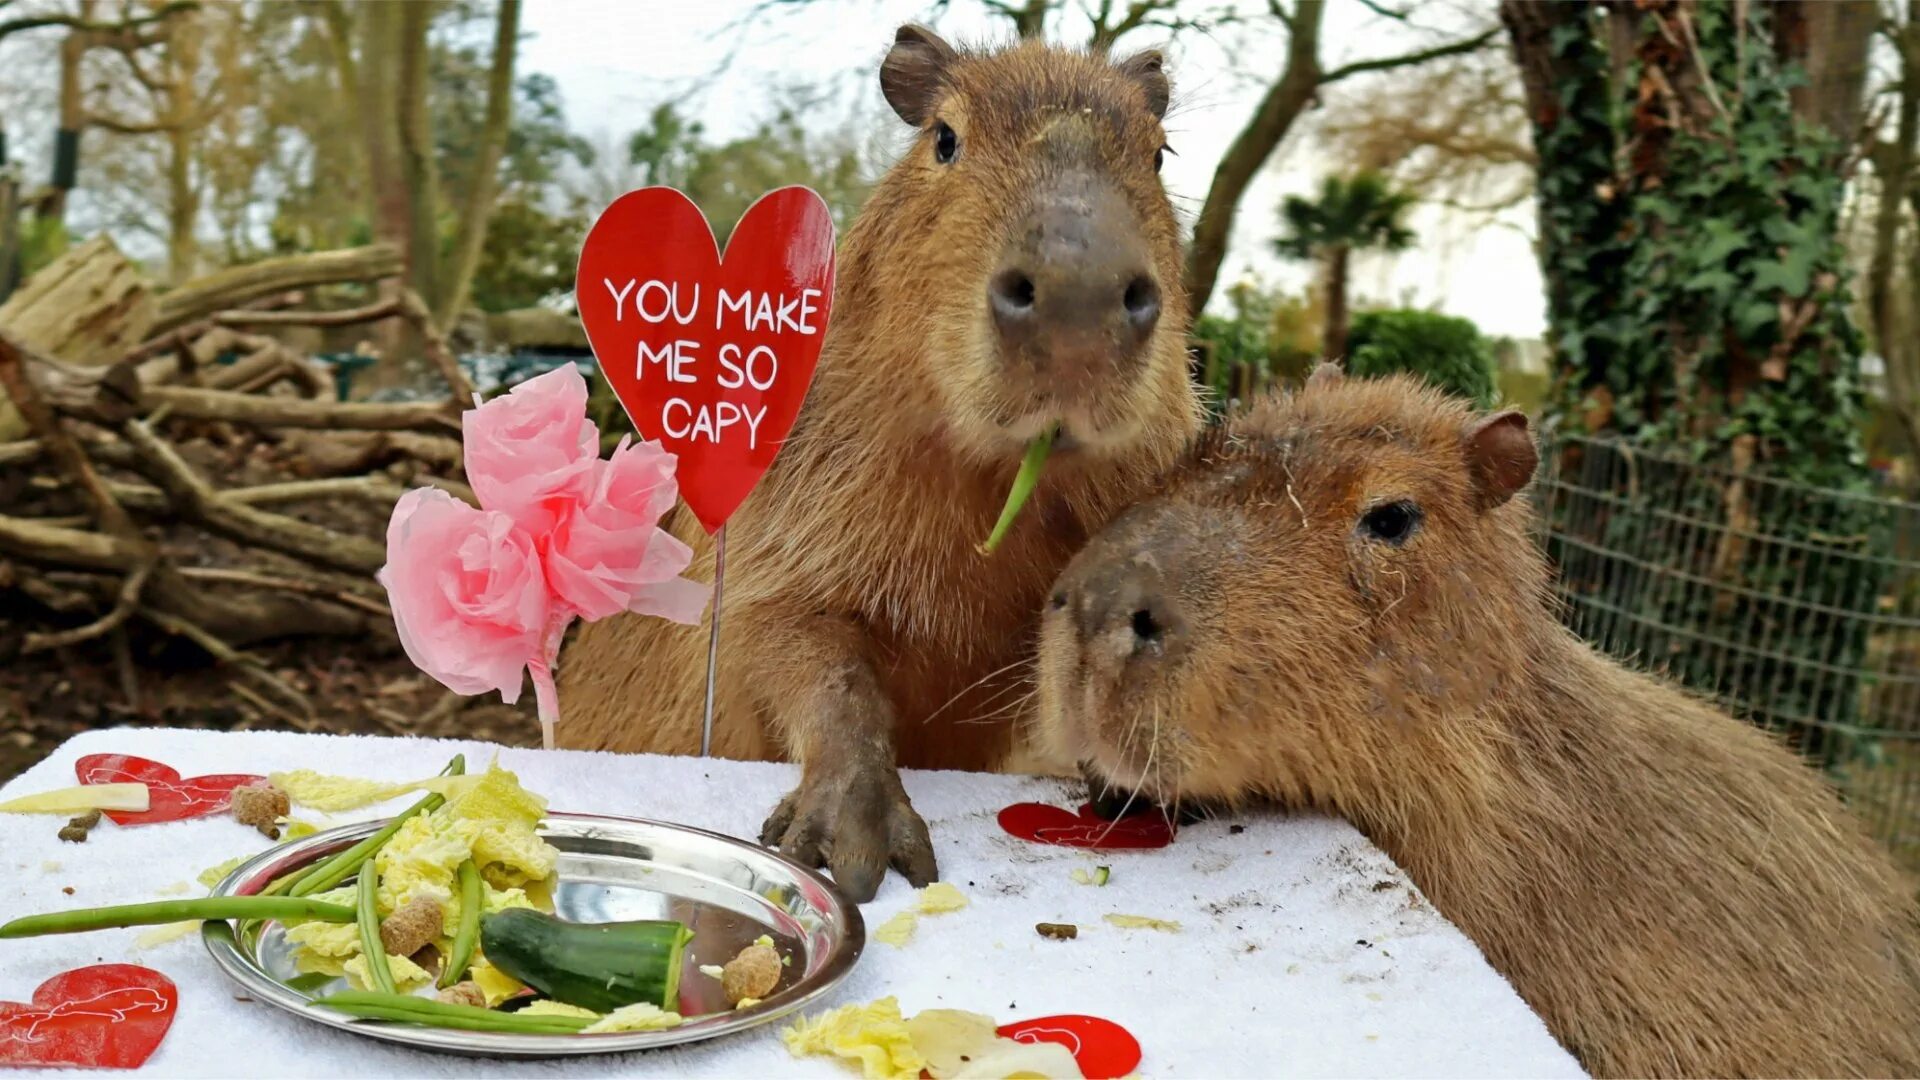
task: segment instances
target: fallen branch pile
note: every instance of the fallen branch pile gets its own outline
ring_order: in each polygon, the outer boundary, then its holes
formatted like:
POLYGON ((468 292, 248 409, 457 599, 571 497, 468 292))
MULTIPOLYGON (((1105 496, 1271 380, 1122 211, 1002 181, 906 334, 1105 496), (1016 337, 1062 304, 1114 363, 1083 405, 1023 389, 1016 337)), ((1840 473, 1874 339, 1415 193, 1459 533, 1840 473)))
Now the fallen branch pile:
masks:
MULTIPOLYGON (((112 648, 124 693, 138 693, 126 638, 131 626, 190 642, 233 672, 235 692, 300 727, 314 715, 306 696, 247 653, 249 645, 292 636, 393 637, 392 620, 374 573, 384 561, 382 530, 394 502, 409 485, 435 484, 471 501, 460 476, 459 417, 473 390, 420 299, 391 280, 401 267, 390 247, 281 259, 224 272, 154 297, 139 296, 106 314, 138 313, 147 333, 136 345, 117 344, 110 363, 75 364, 27 343, 60 335, 27 333, 26 319, 0 319, 0 409, 20 437, 0 441, 0 644, 0 661, 103 639, 112 648), (269 335, 278 328, 346 326, 406 334, 449 386, 444 399, 390 403, 338 402, 329 373, 269 335), (302 289, 347 281, 381 282, 386 300, 345 310, 304 310, 302 289)), ((124 332, 96 325, 74 330, 97 343, 124 332)))

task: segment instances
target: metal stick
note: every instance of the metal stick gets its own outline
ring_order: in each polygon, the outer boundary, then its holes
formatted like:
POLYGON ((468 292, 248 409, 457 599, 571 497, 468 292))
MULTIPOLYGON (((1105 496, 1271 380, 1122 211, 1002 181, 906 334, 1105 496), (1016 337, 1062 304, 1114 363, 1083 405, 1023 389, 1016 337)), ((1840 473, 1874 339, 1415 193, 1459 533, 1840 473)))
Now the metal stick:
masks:
POLYGON ((717 652, 720 628, 724 567, 726 528, 724 522, 715 535, 715 564, 707 671, 707 679, 700 751, 702 757, 710 756, 713 722, 717 652))

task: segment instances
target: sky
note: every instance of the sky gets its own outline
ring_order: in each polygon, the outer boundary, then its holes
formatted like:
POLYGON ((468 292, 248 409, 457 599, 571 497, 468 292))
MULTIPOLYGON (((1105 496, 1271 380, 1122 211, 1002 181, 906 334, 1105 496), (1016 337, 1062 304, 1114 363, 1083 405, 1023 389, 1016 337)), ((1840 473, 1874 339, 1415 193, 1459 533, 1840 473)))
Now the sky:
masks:
MULTIPOLYGON (((773 90, 797 83, 833 85, 839 92, 838 111, 822 105, 823 122, 832 127, 856 116, 898 131, 903 146, 907 131, 883 105, 876 72, 898 23, 922 21, 953 41, 1004 38, 1004 22, 989 18, 977 0, 952 0, 943 7, 924 0, 820 0, 747 19, 755 0, 528 0, 523 13, 522 71, 546 73, 557 81, 571 126, 610 145, 644 123, 655 104, 679 98, 716 140, 747 134, 771 112, 773 90)), ((1422 242, 1407 254, 1357 259, 1354 290, 1363 298, 1411 303, 1470 318, 1488 333, 1532 339, 1544 331, 1544 297, 1532 245, 1533 213, 1530 204, 1507 212, 1497 223, 1469 225, 1457 216, 1425 207, 1412 218, 1422 242)), ((1214 166, 1283 62, 1281 35, 1220 40, 1190 33, 1169 39, 1143 31, 1122 41, 1120 51, 1166 44, 1176 96, 1166 124, 1174 151, 1162 173, 1169 193, 1189 224, 1206 193, 1214 166)), ((1311 192, 1329 166, 1307 135, 1292 133, 1242 201, 1222 286, 1250 273, 1296 289, 1306 284, 1312 269, 1271 256, 1267 245, 1277 230, 1275 209, 1285 194, 1311 192)), ((1430 46, 1436 38, 1379 17, 1356 0, 1331 0, 1322 33, 1323 67, 1430 46)), ((1442 27, 1460 25, 1458 15, 1427 4, 1418 13, 1442 27)), ((1065 23, 1067 37, 1086 34, 1084 19, 1065 23)))

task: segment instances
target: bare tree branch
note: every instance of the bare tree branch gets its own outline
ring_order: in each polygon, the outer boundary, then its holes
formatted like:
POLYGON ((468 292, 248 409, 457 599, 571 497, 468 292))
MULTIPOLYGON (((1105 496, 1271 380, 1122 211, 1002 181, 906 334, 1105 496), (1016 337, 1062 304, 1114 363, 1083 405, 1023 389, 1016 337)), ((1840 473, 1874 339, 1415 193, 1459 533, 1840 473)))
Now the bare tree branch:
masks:
POLYGON ((1393 57, 1386 57, 1354 62, 1329 71, 1320 80, 1321 85, 1330 85, 1355 75, 1410 66, 1441 58, 1474 52, 1493 42, 1501 32, 1499 28, 1492 28, 1474 37, 1393 57))
POLYGON ((57 26, 80 32, 100 34, 123 34, 141 27, 158 24, 177 14, 199 8, 198 0, 174 0, 145 15, 131 17, 119 22, 103 22, 63 13, 50 13, 0 22, 0 39, 16 33, 57 26))

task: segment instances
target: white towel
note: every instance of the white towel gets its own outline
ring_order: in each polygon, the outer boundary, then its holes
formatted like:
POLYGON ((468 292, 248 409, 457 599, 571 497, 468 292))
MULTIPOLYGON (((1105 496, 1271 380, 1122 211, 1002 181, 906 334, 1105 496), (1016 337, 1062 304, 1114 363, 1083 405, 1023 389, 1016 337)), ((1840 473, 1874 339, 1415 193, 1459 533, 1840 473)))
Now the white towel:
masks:
MULTIPOLYGON (((1077 793, 1050 779, 945 772, 908 772, 905 787, 932 830, 943 876, 973 900, 963 911, 924 918, 904 949, 873 942, 829 1006, 896 995, 905 1014, 936 1006, 975 1010, 1005 1022, 1060 1013, 1097 1014, 1126 1026, 1143 1045, 1143 1077, 1386 1076, 1577 1077, 1582 1071, 1471 942, 1432 910, 1397 867, 1344 821, 1259 814, 1187 826, 1165 850, 1097 853, 1033 844, 1004 835, 994 820, 1000 807, 1023 800, 1075 806, 1077 793), (1179 921, 1180 933, 1111 927, 1101 919, 1112 912, 1179 921), (1077 923, 1077 941, 1043 941, 1033 928, 1038 921, 1077 923), (1075 884, 1072 870, 1110 865, 1107 887, 1075 884)), ((262 1004, 240 1002, 195 935, 141 951, 133 929, 0 942, 0 1000, 25 1001, 39 983, 66 969, 102 962, 138 962, 166 973, 180 988, 179 1016, 144 1072, 176 1076, 857 1076, 838 1061, 791 1058, 776 1033, 788 1020, 687 1048, 560 1061, 485 1061, 413 1051, 323 1027, 262 1004)), ((490 744, 289 734, 120 729, 83 733, 0 790, 0 799, 74 784, 73 761, 87 753, 125 752, 167 763, 185 775, 298 769, 398 781, 434 774, 455 751, 480 767, 495 755, 555 808, 666 819, 749 838, 798 774, 791 765, 498 748, 490 744)), ((83 845, 58 841, 55 816, 0 814, 0 921, 39 911, 150 900, 223 860, 264 850, 269 841, 226 817, 122 829, 105 820, 83 845)), ((869 929, 914 902, 911 887, 892 875, 864 911, 869 929)), ((392 812, 379 807, 327 819, 296 807, 296 815, 333 824, 392 812)))

